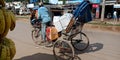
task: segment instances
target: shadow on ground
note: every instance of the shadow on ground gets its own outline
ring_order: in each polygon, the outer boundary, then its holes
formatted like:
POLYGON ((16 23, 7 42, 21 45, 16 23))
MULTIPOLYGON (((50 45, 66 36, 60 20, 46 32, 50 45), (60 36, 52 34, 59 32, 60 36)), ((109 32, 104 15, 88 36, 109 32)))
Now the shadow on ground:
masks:
MULTIPOLYGON (((55 59, 54 55, 50 55, 51 54, 37 53, 37 54, 34 54, 29 56, 26 56, 18 59, 14 59, 14 60, 57 60, 55 59)), ((89 47, 85 50, 84 51, 77 51, 77 50, 74 51, 77 53, 75 54, 76 55, 75 58, 73 60, 81 60, 81 58, 80 57, 78 57, 78 54, 83 54, 83 53, 90 53, 90 52, 95 52, 101 50, 103 48, 103 44, 102 43, 94 43, 89 45, 89 47)), ((67 60, 63 58, 61 58, 58 56, 60 58, 60 60, 67 60)), ((69 60, 71 60, 70 58, 69 60)), ((67 59, 68 60, 68 59, 67 59)))
POLYGON ((103 48, 103 44, 101 43, 92 43, 94 44, 90 44, 87 49, 83 51, 79 51, 75 50, 76 54, 80 54, 85 53, 95 52, 101 50, 103 48))
MULTIPOLYGON (((16 60, 56 60, 54 56, 55 55, 46 54, 42 53, 38 53, 33 55, 23 57, 18 59, 13 59, 16 60)), ((59 58, 61 58, 58 60, 82 60, 76 55, 74 59, 71 58, 67 59, 62 58, 58 57, 59 58)))
MULTIPOLYGON (((49 54, 39 53, 32 55, 23 57, 18 59, 13 59, 16 60, 55 60, 54 56, 49 54)), ((63 60, 64 60, 64 59, 63 58, 63 60)))

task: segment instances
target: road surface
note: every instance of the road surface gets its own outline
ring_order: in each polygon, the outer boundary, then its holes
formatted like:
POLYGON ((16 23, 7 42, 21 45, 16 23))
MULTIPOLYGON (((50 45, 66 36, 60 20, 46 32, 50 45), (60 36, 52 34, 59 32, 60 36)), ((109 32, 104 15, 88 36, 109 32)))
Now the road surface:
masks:
MULTIPOLYGON (((120 60, 120 33, 115 32, 111 32, 98 30, 85 29, 84 27, 84 33, 86 33, 90 40, 90 45, 87 50, 86 50, 83 52, 78 52, 77 54, 81 60, 120 60)), ((18 20, 16 26, 16 27, 14 31, 10 31, 8 35, 7 36, 7 37, 12 39, 15 43, 16 47, 16 54, 13 60, 55 60, 53 54, 52 49, 44 48, 46 47, 41 47, 37 48, 35 44, 33 42, 31 36, 31 32, 32 28, 29 22, 27 21, 23 22, 23 21, 18 20)))

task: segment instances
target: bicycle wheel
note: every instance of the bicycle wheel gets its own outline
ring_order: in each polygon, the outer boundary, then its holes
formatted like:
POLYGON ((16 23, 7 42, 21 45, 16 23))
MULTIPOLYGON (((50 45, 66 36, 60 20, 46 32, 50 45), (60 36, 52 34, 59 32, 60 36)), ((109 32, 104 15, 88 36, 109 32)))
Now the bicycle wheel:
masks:
POLYGON ((69 39, 70 41, 71 39, 71 43, 76 50, 81 51, 85 50, 89 45, 89 40, 86 34, 82 32, 77 32, 79 33, 76 33, 70 36, 69 39))
POLYGON ((55 57, 56 60, 68 60, 69 58, 73 58, 74 56, 74 51, 73 47, 70 42, 63 40, 57 40, 54 44, 53 49, 53 53, 55 57))
POLYGON ((79 56, 75 55, 74 58, 70 58, 67 60, 81 60, 81 58, 79 56))
POLYGON ((36 28, 32 30, 32 38, 35 44, 40 45, 40 44, 42 40, 41 41, 42 38, 41 37, 40 30, 37 28, 36 28))

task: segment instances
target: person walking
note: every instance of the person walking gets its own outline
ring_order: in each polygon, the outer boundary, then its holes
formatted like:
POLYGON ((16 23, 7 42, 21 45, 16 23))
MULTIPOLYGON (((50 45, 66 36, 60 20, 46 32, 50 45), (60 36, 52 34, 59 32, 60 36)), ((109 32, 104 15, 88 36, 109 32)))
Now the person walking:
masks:
POLYGON ((113 14, 114 22, 117 22, 117 12, 115 10, 113 14))

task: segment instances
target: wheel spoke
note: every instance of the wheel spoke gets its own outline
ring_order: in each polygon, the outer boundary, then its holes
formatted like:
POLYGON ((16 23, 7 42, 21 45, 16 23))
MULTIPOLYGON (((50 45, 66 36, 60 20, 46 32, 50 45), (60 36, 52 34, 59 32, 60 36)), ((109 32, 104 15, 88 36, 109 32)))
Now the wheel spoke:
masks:
POLYGON ((72 45, 69 45, 71 44, 65 41, 60 41, 60 40, 56 42, 53 47, 53 51, 54 55, 57 60, 66 59, 67 59, 74 56, 74 51, 72 45), (61 59, 59 59, 60 56, 61 59), (59 45, 59 46, 58 47, 58 45, 59 45))
POLYGON ((70 38, 71 42, 71 43, 76 50, 82 51, 86 49, 88 47, 89 43, 89 39, 88 38, 84 33, 80 32, 78 33, 77 33, 73 35, 72 34, 70 38))
POLYGON ((32 38, 35 43, 35 44, 40 45, 41 41, 41 35, 39 34, 40 30, 39 29, 35 29, 33 30, 32 31, 32 38))

